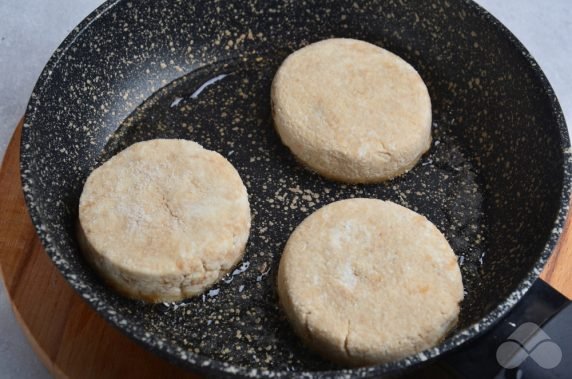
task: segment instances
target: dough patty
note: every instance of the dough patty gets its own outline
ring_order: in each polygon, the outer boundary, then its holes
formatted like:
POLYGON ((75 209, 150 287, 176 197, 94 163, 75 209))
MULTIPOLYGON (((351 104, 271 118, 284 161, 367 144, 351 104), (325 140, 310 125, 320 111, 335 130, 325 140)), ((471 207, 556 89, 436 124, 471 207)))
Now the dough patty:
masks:
POLYGON ((174 301, 200 294, 225 274, 241 259, 248 239, 251 219, 247 191, 234 167, 218 153, 204 149, 197 143, 184 140, 157 139, 134 144, 113 157, 91 173, 84 186, 79 205, 79 238, 83 253, 107 283, 126 296, 153 302, 174 301))
POLYGON ((353 183, 378 182, 397 176, 411 169, 429 148, 431 141, 431 103, 427 89, 422 79, 413 67, 394 54, 370 43, 349 39, 329 39, 309 45, 291 54, 281 65, 274 78, 271 93, 275 126, 283 142, 301 162, 322 175, 337 180, 353 183))
POLYGON ((296 332, 309 345, 329 359, 354 366, 376 364, 397 360, 426 349, 440 342, 456 324, 459 312, 459 304, 463 297, 463 284, 456 257, 445 238, 433 224, 424 217, 395 203, 373 199, 351 199, 332 203, 320 209, 305 219, 294 231, 286 244, 278 271, 278 291, 281 304, 296 332))

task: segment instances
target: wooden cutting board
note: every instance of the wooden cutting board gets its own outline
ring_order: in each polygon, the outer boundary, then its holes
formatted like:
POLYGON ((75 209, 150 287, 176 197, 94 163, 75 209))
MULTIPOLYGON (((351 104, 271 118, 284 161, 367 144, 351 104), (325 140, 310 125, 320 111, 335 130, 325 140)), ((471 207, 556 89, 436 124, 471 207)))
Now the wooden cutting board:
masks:
MULTIPOLYGON (((15 314, 34 349, 47 367, 57 377, 84 378, 155 378, 159 377, 176 378, 197 378, 199 377, 171 364, 143 348, 98 316, 66 282, 43 250, 25 207, 19 172, 19 149, 22 121, 13 135, 0 170, 0 270, 15 314)), ((568 297, 572 299, 572 244, 567 221, 563 235, 541 277, 568 297)))

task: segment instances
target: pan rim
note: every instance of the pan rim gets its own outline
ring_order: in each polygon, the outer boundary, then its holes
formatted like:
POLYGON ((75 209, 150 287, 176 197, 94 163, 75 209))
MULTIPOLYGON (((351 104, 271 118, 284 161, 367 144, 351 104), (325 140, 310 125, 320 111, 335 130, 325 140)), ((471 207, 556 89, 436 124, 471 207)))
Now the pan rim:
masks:
MULTIPOLYGON (((568 132, 563 113, 553 89, 539 65, 520 41, 497 19, 479 5, 471 0, 459 0, 464 6, 473 11, 494 28, 497 33, 508 40, 514 49, 520 53, 530 68, 534 80, 538 82, 546 95, 551 106, 551 112, 557 124, 560 136, 560 147, 563 153, 563 181, 561 190, 559 207, 546 243, 541 253, 531 269, 515 289, 498 305, 479 320, 440 344, 424 351, 400 360, 381 365, 350 369, 319 371, 303 371, 297 372, 264 370, 234 365, 190 352, 185 352, 185 358, 178 353, 176 347, 169 343, 159 343, 144 336, 144 332, 138 326, 127 328, 119 323, 119 319, 102 310, 95 299, 82 297, 102 318, 147 349, 157 353, 171 361, 204 373, 216 372, 243 377, 256 378, 261 376, 274 377, 285 377, 289 376, 331 378, 351 375, 359 377, 366 377, 394 372, 406 368, 410 368, 424 362, 432 360, 444 353, 450 351, 475 338, 499 321, 524 295, 539 276, 548 258, 556 246, 568 213, 571 193, 572 165, 572 154, 568 132)), ((51 74, 79 36, 89 29, 92 23, 110 11, 118 4, 128 0, 107 0, 75 27, 54 52, 41 73, 36 83, 27 106, 20 148, 20 173, 26 205, 37 233, 48 255, 58 269, 78 294, 81 294, 79 285, 72 285, 71 277, 72 273, 53 259, 57 248, 47 230, 39 226, 43 224, 40 210, 34 206, 34 185, 31 178, 26 174, 33 164, 24 147, 32 143, 31 129, 35 123, 38 116, 37 110, 43 94, 49 88, 51 81, 51 74)))

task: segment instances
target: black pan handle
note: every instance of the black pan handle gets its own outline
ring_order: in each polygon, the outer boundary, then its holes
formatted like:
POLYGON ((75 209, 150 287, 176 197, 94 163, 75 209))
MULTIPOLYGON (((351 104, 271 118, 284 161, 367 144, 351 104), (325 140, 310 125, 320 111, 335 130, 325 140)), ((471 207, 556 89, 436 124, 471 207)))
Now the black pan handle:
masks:
POLYGON ((511 309, 507 315, 486 332, 475 340, 464 345, 443 357, 438 364, 456 377, 471 379, 492 378, 520 378, 524 379, 539 378, 572 378, 572 303, 567 298, 541 279, 537 279, 533 285, 520 301, 511 309))

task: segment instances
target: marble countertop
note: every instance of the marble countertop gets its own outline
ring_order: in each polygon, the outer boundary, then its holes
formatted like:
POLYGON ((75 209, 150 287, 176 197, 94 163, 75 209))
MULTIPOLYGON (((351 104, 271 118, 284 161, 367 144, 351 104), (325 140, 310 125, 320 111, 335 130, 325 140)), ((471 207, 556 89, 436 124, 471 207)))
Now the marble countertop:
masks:
MULTIPOLYGON (((101 0, 62 0, 54 1, 32 0, 0 1, 0 97, 0 158, 4 155, 5 150, 15 126, 23 114, 30 94, 37 78, 53 51, 71 30, 78 23, 102 2, 101 0)), ((526 46, 541 66, 555 90, 569 124, 572 124, 572 53, 572 8, 569 0, 476 0, 505 24, 526 46)), ((49 374, 32 350, 16 322, 2 285, 0 287, 0 378, 49 378, 49 374)))

